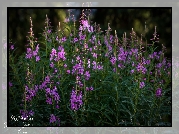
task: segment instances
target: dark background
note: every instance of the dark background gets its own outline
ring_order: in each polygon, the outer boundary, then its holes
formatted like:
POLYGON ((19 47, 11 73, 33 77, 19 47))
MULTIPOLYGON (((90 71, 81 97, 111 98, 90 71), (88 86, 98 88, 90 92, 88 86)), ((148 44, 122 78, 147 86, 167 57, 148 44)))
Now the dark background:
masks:
MULTIPOLYGON (((117 30, 118 37, 122 37, 125 31, 128 37, 130 37, 130 33, 132 28, 134 28, 134 30, 140 38, 140 34, 144 32, 145 26, 145 21, 148 31, 146 35, 148 44, 152 43, 150 40, 153 36, 155 30, 155 26, 157 26, 157 34, 159 34, 160 42, 155 44, 161 49, 162 44, 167 47, 167 51, 164 56, 171 58, 172 42, 172 8, 164 8, 160 7, 150 8, 124 8, 118 7, 120 8, 91 8, 89 12, 89 10, 85 10, 86 13, 90 12, 90 16, 91 24, 95 24, 93 23, 100 24, 101 30, 107 30, 109 22, 112 29, 112 33, 114 36, 114 31, 117 30)), ((54 31, 60 22, 65 22, 64 19, 69 17, 69 11, 70 13, 70 20, 72 21, 75 19, 77 25, 79 23, 79 19, 83 8, 69 9, 65 8, 57 9, 53 8, 49 9, 39 8, 40 9, 34 8, 8 8, 8 17, 9 39, 16 44, 14 45, 20 48, 15 52, 19 55, 25 51, 25 46, 28 42, 26 37, 28 34, 30 26, 30 22, 29 18, 31 17, 33 22, 33 29, 34 35, 37 39, 42 35, 38 34, 43 32, 45 25, 46 14, 47 14, 52 26, 54 31)), ((61 23, 62 28, 64 25, 61 23)))

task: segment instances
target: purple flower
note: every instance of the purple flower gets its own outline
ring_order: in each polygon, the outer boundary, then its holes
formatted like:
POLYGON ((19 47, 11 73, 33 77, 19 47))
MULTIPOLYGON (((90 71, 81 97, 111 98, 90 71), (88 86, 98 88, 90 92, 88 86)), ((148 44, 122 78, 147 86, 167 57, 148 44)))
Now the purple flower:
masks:
POLYGON ((81 60, 80 59, 79 54, 76 58, 77 61, 81 60))
POLYGON ((59 71, 55 68, 54 71, 56 73, 59 71))
POLYGON ((56 109, 59 109, 59 105, 56 105, 56 109))
POLYGON ((37 51, 33 51, 33 56, 36 56, 37 55, 37 51))
POLYGON ((67 73, 70 74, 70 70, 67 70, 67 73))
POLYGON ((103 68, 103 66, 101 65, 97 65, 97 69, 100 70, 104 69, 103 68))
POLYGON ((92 85, 91 87, 86 87, 87 92, 88 91, 92 91, 93 89, 92 85))
POLYGON ((46 76, 45 79, 46 83, 49 83, 50 81, 50 76, 46 76))
POLYGON ((20 110, 20 113, 23 120, 26 120, 28 117, 28 111, 26 110, 20 110))
POLYGON ((132 47, 131 51, 133 54, 137 54, 138 53, 138 49, 133 49, 132 47))
POLYGON ((33 53, 31 49, 32 48, 27 48, 26 59, 31 59, 33 55, 33 53))
POLYGON ((51 91, 50 88, 46 88, 46 90, 45 88, 46 94, 50 94, 51 91))
POLYGON ((89 91, 91 89, 88 87, 86 87, 86 90, 89 91))
POLYGON ((156 66, 157 68, 161 68, 162 67, 162 63, 158 63, 156 66))
POLYGON ((156 91, 156 96, 159 97, 162 95, 162 89, 160 88, 159 87, 156 91))
POLYGON ((38 56, 36 56, 36 61, 37 63, 40 59, 40 57, 38 56))
POLYGON ((94 60, 92 64, 93 64, 93 69, 95 70, 97 67, 96 62, 94 60))
POLYGON ((90 52, 92 51, 92 48, 89 48, 90 52))
POLYGON ((34 114, 34 113, 31 109, 29 112, 29 115, 33 116, 34 114))
POLYGON ((84 69, 85 68, 79 68, 78 70, 78 74, 79 74, 83 75, 84 69))
POLYGON ((114 39, 113 35, 110 35, 110 43, 114 42, 113 41, 113 37, 114 39))
POLYGON ((85 43, 84 46, 85 50, 86 49, 88 48, 88 44, 85 43))
POLYGON ((150 65, 148 64, 150 64, 150 60, 146 60, 146 64, 150 65))
POLYGON ((91 26, 88 24, 88 20, 82 20, 81 23, 85 31, 86 27, 87 29, 91 26))
POLYGON ((97 40, 96 39, 95 35, 93 35, 92 38, 93 41, 97 40))
POLYGON ((90 75, 89 71, 86 71, 85 74, 86 77, 84 78, 87 80, 89 80, 90 76, 90 75))
POLYGON ((93 89, 92 85, 90 88, 91 92, 93 89))
POLYGON ((51 32, 50 28, 48 31, 47 29, 47 33, 51 33, 51 32))
POLYGON ((144 82, 140 82, 140 87, 138 88, 142 88, 146 85, 145 84, 144 82))
POLYGON ((80 35, 80 39, 78 40, 85 40, 86 35, 80 35))
POLYGON ((48 96, 46 100, 47 104, 52 104, 52 99, 49 97, 48 96))
POLYGON ((142 63, 139 63, 137 67, 136 68, 139 73, 141 71, 144 75, 147 71, 147 70, 143 65, 142 63))
POLYGON ((93 57, 96 58, 97 58, 97 54, 95 53, 93 53, 93 57))
POLYGON ((63 37, 62 39, 62 43, 66 41, 67 40, 66 37, 63 37))
POLYGON ((33 56, 37 56, 37 55, 39 48, 39 43, 36 47, 36 49, 37 50, 33 51, 33 56))
POLYGON ((88 29, 89 32, 93 32, 93 26, 91 26, 90 29, 88 29))
POLYGON ((112 64, 113 66, 115 64, 117 59, 115 58, 117 57, 112 57, 110 61, 112 64))
POLYGON ((57 85, 61 84, 59 83, 61 82, 56 82, 57 85))
POLYGON ((76 43, 78 40, 78 38, 74 38, 73 42, 76 43))
POLYGON ((52 61, 50 64, 51 69, 52 68, 54 68, 54 63, 52 61))
POLYGON ((65 63, 64 65, 65 69, 67 66, 65 63))
POLYGON ((65 57, 65 53, 63 49, 61 52, 58 52, 58 57, 57 61, 61 59, 65 60, 66 58, 65 57))
POLYGON ((81 107, 79 106, 82 106, 83 103, 82 98, 82 91, 81 91, 77 94, 75 90, 73 89, 72 89, 70 101, 71 103, 71 109, 73 110, 77 110, 81 107))
POLYGON ((50 123, 52 123, 56 122, 56 118, 53 113, 52 115, 51 113, 50 118, 50 123))
POLYGON ((88 63, 88 68, 90 68, 90 59, 88 59, 87 65, 88 63))
POLYGON ((131 71, 132 75, 134 73, 134 69, 132 69, 131 71))
POLYGON ((50 55, 50 62, 53 58, 53 57, 57 55, 57 53, 55 49, 53 48, 50 55))
POLYGON ((20 110, 20 113, 23 120, 28 120, 26 119, 30 116, 33 116, 34 114, 34 113, 31 109, 30 111, 24 110, 20 110))

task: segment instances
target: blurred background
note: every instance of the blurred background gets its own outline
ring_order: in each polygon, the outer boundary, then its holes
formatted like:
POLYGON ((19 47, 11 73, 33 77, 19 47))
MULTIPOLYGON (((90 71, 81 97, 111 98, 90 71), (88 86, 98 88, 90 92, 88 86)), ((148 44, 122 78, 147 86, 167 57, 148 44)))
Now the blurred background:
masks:
MULTIPOLYGON (((107 30, 109 22, 112 30, 111 32, 114 36, 114 31, 117 30, 118 37, 122 37, 125 31, 128 38, 130 37, 130 33, 133 27, 139 38, 145 29, 145 21, 148 31, 146 35, 148 44, 152 43, 149 39, 153 38, 153 34, 155 30, 155 26, 157 26, 157 35, 158 33, 160 38, 159 43, 155 43, 157 44, 161 50, 163 44, 167 49, 165 56, 171 59, 172 41, 172 12, 171 8, 164 8, 160 7, 150 8, 121 8, 122 7, 117 8, 113 8, 107 7, 109 8, 90 8, 90 10, 85 10, 85 12, 88 16, 88 13, 92 24, 96 23, 101 25, 100 26, 103 31, 107 30)), ((79 19, 81 15, 83 9, 82 7, 78 8, 76 7, 71 9, 62 7, 60 9, 54 8, 49 9, 41 8, 40 9, 36 8, 31 9, 25 8, 9 8, 8 11, 8 32, 10 40, 15 43, 15 46, 20 48, 15 52, 20 55, 21 53, 25 51, 25 46, 28 42, 26 37, 30 29, 30 22, 29 18, 31 17, 32 19, 34 36, 38 39, 41 35, 38 33, 42 33, 45 27, 46 13, 50 20, 53 30, 57 29, 59 22, 64 22, 68 17, 70 21, 74 21, 78 26, 79 22, 79 19)), ((61 26, 64 27, 63 23, 61 26)))

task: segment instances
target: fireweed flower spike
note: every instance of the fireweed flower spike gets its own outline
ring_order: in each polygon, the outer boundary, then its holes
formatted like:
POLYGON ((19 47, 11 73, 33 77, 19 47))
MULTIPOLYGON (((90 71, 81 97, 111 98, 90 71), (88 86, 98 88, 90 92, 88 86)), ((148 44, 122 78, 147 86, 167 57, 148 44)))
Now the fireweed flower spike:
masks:
POLYGON ((70 103, 71 101, 71 109, 73 110, 77 110, 81 107, 79 106, 82 106, 83 103, 82 98, 82 91, 79 91, 78 95, 77 92, 73 89, 72 88, 70 103))

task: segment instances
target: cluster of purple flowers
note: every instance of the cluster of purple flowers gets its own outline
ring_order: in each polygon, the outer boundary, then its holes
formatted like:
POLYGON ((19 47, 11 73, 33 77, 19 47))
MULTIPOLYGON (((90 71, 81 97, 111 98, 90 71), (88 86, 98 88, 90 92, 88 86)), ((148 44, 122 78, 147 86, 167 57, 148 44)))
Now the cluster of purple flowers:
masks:
POLYGON ((66 37, 62 37, 60 40, 57 35, 56 40, 57 41, 60 43, 63 43, 67 40, 66 37))
POLYGON ((87 92, 88 91, 92 91, 93 89, 92 85, 91 87, 86 87, 87 92))
POLYGON ((56 50, 56 49, 53 48, 50 55, 50 61, 54 60, 55 61, 59 61, 61 58, 63 61, 66 60, 65 53, 63 46, 59 46, 58 49, 58 54, 56 50))
POLYGON ((21 118, 23 120, 27 120, 28 118, 29 117, 34 115, 34 113, 31 109, 30 111, 26 110, 20 110, 21 118))
POLYGON ((38 91, 38 85, 36 85, 32 88, 30 88, 26 85, 25 84, 25 89, 26 93, 25 91, 26 95, 25 94, 26 98, 25 97, 26 101, 31 101, 34 96, 36 96, 36 94, 38 91))
MULTIPOLYGON (((45 78, 45 80, 41 83, 43 84, 39 85, 39 89, 45 89, 46 95, 46 100, 47 104, 53 104, 53 100, 55 100, 56 104, 56 108, 58 109, 59 107, 58 102, 59 104, 60 98, 60 97, 58 93, 57 88, 55 85, 52 90, 50 87, 49 89, 48 84, 52 83, 51 80, 51 76, 48 76, 48 74, 45 78)), ((56 83, 59 84, 59 82, 56 83)))
POLYGON ((88 24, 88 20, 81 20, 81 24, 79 28, 80 31, 86 30, 87 28, 88 32, 93 32, 93 26, 90 26, 90 24, 88 24))
POLYGON ((110 61, 112 64, 113 66, 115 64, 117 59, 115 58, 117 57, 112 57, 110 60, 110 61))
POLYGON ((89 71, 86 71, 84 75, 85 75, 85 79, 88 80, 89 80, 90 76, 90 75, 89 71))
POLYGON ((137 66, 136 68, 138 72, 142 72, 144 75, 147 71, 147 69, 142 65, 144 64, 140 62, 137 66))
POLYGON ((47 104, 52 104, 53 102, 52 103, 53 99, 55 100, 57 105, 56 104, 56 108, 59 108, 58 104, 60 100, 60 97, 57 90, 56 86, 53 86, 55 87, 51 90, 52 89, 48 88, 45 89, 46 93, 46 100, 47 104))
POLYGON ((44 80, 40 86, 39 84, 39 89, 43 89, 47 88, 47 84, 51 83, 50 82, 50 76, 47 75, 45 78, 45 82, 44 80))
POLYGON ((120 50, 118 56, 118 60, 121 61, 125 62, 127 57, 128 52, 123 49, 123 47, 120 47, 120 50))
POLYGON ((73 67, 72 72, 72 74, 79 74, 83 75, 84 71, 84 69, 81 62, 79 64, 75 64, 73 67))
POLYGON ((71 103, 71 109, 73 110, 77 110, 81 107, 79 106, 82 106, 83 103, 82 98, 82 90, 81 92, 80 90, 78 94, 77 91, 76 91, 73 89, 72 89, 70 101, 71 103))
POLYGON ((60 125, 60 118, 56 116, 53 114, 51 114, 50 117, 50 123, 56 123, 59 127, 60 125))
POLYGON ((98 63, 95 62, 97 61, 93 61, 92 63, 93 67, 93 70, 102 70, 103 69, 103 65, 98 63))
POLYGON ((39 47, 39 43, 36 47, 36 50, 33 51, 31 48, 27 48, 26 57, 26 59, 32 59, 32 57, 35 57, 37 62, 40 60, 40 56, 38 55, 39 47))

